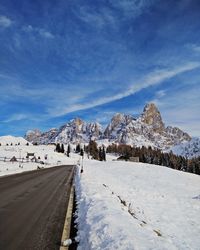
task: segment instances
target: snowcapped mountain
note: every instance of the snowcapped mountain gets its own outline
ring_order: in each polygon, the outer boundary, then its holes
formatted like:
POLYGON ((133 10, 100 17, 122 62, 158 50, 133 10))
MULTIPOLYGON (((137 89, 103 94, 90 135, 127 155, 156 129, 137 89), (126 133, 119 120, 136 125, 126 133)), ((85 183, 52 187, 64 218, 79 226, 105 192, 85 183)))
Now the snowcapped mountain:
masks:
POLYGON ((35 129, 37 130, 28 131, 25 136, 26 139, 34 143, 43 144, 56 143, 58 142, 67 144, 68 143, 77 143, 81 142, 85 143, 92 139, 94 140, 98 140, 102 135, 102 128, 100 124, 95 122, 96 123, 87 123, 82 120, 78 118, 76 118, 65 124, 58 129, 54 128, 42 134, 39 130, 35 129))
POLYGON ((143 111, 141 115, 137 119, 130 115, 122 114, 118 113, 114 115, 104 131, 99 123, 88 123, 78 118, 76 118, 65 124, 58 129, 52 129, 44 133, 37 130, 29 131, 26 134, 25 138, 29 141, 35 143, 44 144, 60 142, 63 143, 77 143, 81 142, 86 143, 91 139, 98 141, 106 140, 110 143, 122 143, 129 144, 137 146, 150 146, 163 149, 167 149, 171 147, 179 144, 183 142, 189 141, 192 139, 189 135, 178 128, 174 127, 166 127, 163 121, 160 113, 155 104, 151 103, 145 106, 143 111))
POLYGON ((173 147, 172 149, 173 153, 189 158, 189 159, 195 157, 200 157, 200 138, 193 138, 188 142, 186 142, 179 145, 173 147))
POLYGON ((22 137, 17 137, 9 135, 6 136, 0 136, 0 145, 3 146, 10 145, 8 146, 13 145, 13 146, 15 145, 19 145, 17 144, 24 145, 25 145, 29 142, 22 137))
POLYGON ((74 143, 83 142, 87 142, 91 139, 96 140, 102 135, 102 129, 100 124, 96 123, 87 123, 82 120, 78 118, 75 118, 75 119, 64 125, 59 129, 57 134, 55 138, 55 142, 70 143, 68 142, 74 143))
POLYGON ((137 120, 133 117, 121 114, 117 114, 112 118, 110 123, 105 130, 104 135, 106 137, 111 141, 120 143, 131 144, 138 146, 144 145, 145 146, 151 146, 159 148, 164 149, 168 148, 174 145, 180 144, 182 142, 191 140, 191 137, 186 133, 175 127, 167 127, 166 129, 159 111, 156 106, 152 103, 145 105, 143 112, 137 120))

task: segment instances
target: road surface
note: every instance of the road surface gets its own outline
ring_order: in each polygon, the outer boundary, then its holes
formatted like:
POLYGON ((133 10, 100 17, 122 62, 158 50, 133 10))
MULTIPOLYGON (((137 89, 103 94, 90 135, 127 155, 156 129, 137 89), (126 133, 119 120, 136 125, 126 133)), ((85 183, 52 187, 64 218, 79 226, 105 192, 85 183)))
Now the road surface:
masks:
POLYGON ((61 239, 62 233, 69 195, 73 166, 60 166, 51 168, 28 172, 23 173, 0 178, 0 250, 50 250, 59 249, 59 244, 61 239))

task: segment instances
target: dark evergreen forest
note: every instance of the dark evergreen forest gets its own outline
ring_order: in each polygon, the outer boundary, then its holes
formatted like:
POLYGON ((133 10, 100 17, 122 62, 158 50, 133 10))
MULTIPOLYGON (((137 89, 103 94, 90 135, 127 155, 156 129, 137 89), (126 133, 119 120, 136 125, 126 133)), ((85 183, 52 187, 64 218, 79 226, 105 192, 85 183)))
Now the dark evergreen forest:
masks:
POLYGON ((106 152, 109 153, 114 153, 120 156, 121 159, 125 160, 129 160, 130 157, 139 157, 140 162, 159 165, 169 167, 175 169, 184 171, 200 175, 200 157, 190 159, 184 158, 186 157, 178 156, 176 155, 171 152, 167 153, 163 153, 162 151, 158 149, 154 149, 150 147, 136 147, 128 145, 119 145, 113 144, 108 146, 106 152))

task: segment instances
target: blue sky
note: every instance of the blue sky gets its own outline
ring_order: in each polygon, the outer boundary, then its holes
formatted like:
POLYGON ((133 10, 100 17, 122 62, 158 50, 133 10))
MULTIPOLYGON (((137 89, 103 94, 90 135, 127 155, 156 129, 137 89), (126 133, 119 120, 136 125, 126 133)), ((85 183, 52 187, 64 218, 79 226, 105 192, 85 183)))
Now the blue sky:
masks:
POLYGON ((114 113, 121 112, 132 114, 136 116, 141 113, 145 104, 152 101, 156 103, 162 114, 165 124, 179 127, 194 136, 200 136, 200 17, 200 4, 199 0, 95 0, 61 0, 57 1, 49 0, 1 0, 0 6, 0 134, 24 135, 27 129, 38 128, 44 131, 52 127, 56 127, 77 116, 89 121, 97 121, 105 125, 114 113))

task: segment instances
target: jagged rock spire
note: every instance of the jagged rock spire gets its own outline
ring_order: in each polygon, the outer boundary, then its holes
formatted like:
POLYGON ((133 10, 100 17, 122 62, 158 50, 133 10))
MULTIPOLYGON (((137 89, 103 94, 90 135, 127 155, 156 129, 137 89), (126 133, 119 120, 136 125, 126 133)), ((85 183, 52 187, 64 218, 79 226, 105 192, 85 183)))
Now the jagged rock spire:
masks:
POLYGON ((143 112, 141 115, 141 121, 147 124, 148 125, 152 126, 154 131, 160 133, 165 129, 164 123, 163 123, 161 115, 158 109, 154 103, 147 103, 149 104, 145 105, 143 112))

